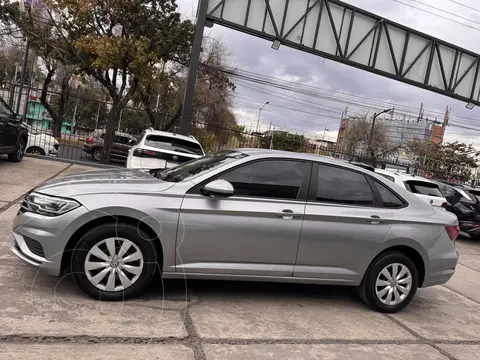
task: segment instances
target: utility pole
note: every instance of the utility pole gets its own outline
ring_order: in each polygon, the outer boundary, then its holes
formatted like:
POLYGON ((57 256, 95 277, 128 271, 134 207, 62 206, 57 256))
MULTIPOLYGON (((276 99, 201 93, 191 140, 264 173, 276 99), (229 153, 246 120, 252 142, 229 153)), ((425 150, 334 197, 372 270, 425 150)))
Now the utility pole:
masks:
POLYGON ((268 101, 259 109, 259 113, 257 121, 256 130, 255 132, 257 140, 257 147, 260 147, 260 143, 258 137, 259 128, 259 124, 260 120, 261 112, 265 106, 269 104, 269 101, 268 101))
POLYGON ((372 138, 373 136, 376 119, 379 116, 385 113, 392 111, 392 109, 386 109, 381 112, 377 114, 377 113, 374 114, 371 129, 369 139, 368 147, 371 148, 372 138))

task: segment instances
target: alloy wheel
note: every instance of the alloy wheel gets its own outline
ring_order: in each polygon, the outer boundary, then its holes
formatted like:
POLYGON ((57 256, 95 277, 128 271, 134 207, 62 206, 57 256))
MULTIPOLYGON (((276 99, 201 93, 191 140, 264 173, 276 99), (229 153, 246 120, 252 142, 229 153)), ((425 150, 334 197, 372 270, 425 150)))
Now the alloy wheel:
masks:
POLYGON ((87 278, 96 288, 106 291, 122 291, 133 285, 139 278, 142 273, 144 262, 143 254, 137 245, 125 238, 112 237, 102 240, 96 244, 89 250, 85 259, 84 267, 87 278))
POLYGON ((21 160, 22 159, 24 155, 25 143, 21 140, 20 140, 16 154, 17 160, 21 160))
POLYGON ((408 295, 412 287, 412 275, 409 269, 406 265, 399 263, 393 263, 384 267, 377 277, 375 284, 375 292, 378 299, 385 305, 399 305, 408 295))

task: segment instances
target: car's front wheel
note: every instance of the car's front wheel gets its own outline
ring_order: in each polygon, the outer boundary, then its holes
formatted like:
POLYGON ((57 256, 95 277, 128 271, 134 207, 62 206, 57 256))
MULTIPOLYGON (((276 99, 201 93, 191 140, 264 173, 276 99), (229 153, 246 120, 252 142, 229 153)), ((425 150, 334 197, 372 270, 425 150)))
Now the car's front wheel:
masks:
POLYGON ((394 313, 400 311, 410 303, 416 292, 418 284, 418 272, 416 266, 410 258, 401 252, 394 252, 393 251, 384 254, 374 260, 367 272, 359 288, 359 293, 362 300, 374 310, 385 313, 394 313))
POLYGON ((156 252, 154 244, 148 240, 149 236, 136 227, 128 224, 118 223, 111 223, 96 227, 86 233, 81 239, 74 250, 71 261, 71 269, 75 282, 83 292, 92 297, 101 300, 118 301, 133 297, 137 295, 149 285, 155 272, 157 264, 156 252))

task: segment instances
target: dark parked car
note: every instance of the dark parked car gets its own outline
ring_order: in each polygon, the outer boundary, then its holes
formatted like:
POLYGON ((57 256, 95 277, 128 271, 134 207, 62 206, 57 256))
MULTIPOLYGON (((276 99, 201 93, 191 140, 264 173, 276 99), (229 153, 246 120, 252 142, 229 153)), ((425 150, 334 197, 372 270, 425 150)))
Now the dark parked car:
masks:
POLYGON ((22 160, 24 155, 28 139, 28 132, 27 128, 23 123, 20 117, 17 117, 4 100, 0 98, 0 155, 7 154, 9 161, 18 162, 22 160))
POLYGON ((457 215, 459 222, 459 226, 461 230, 469 234, 473 239, 480 240, 480 190, 471 188, 467 185, 454 186, 438 181, 439 189, 447 200, 448 201, 447 210, 457 215))
MULTIPOLYGON (((123 160, 125 161, 128 156, 128 151, 132 145, 135 145, 137 141, 135 137, 126 133, 116 132, 113 141, 111 152, 111 157, 123 160)), ((90 134, 85 140, 83 146, 83 150, 88 153, 92 155, 93 160, 100 161, 101 156, 104 144, 104 138, 105 132, 99 132, 97 131, 90 134)))

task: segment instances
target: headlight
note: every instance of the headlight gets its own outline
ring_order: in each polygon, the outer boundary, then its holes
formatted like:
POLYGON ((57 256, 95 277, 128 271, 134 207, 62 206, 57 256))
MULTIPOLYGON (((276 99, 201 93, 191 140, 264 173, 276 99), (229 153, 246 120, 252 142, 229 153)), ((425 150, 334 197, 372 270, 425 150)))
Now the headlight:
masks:
POLYGON ((47 216, 59 216, 80 206, 80 204, 75 200, 51 196, 41 194, 33 192, 26 196, 22 204, 23 210, 47 216))

